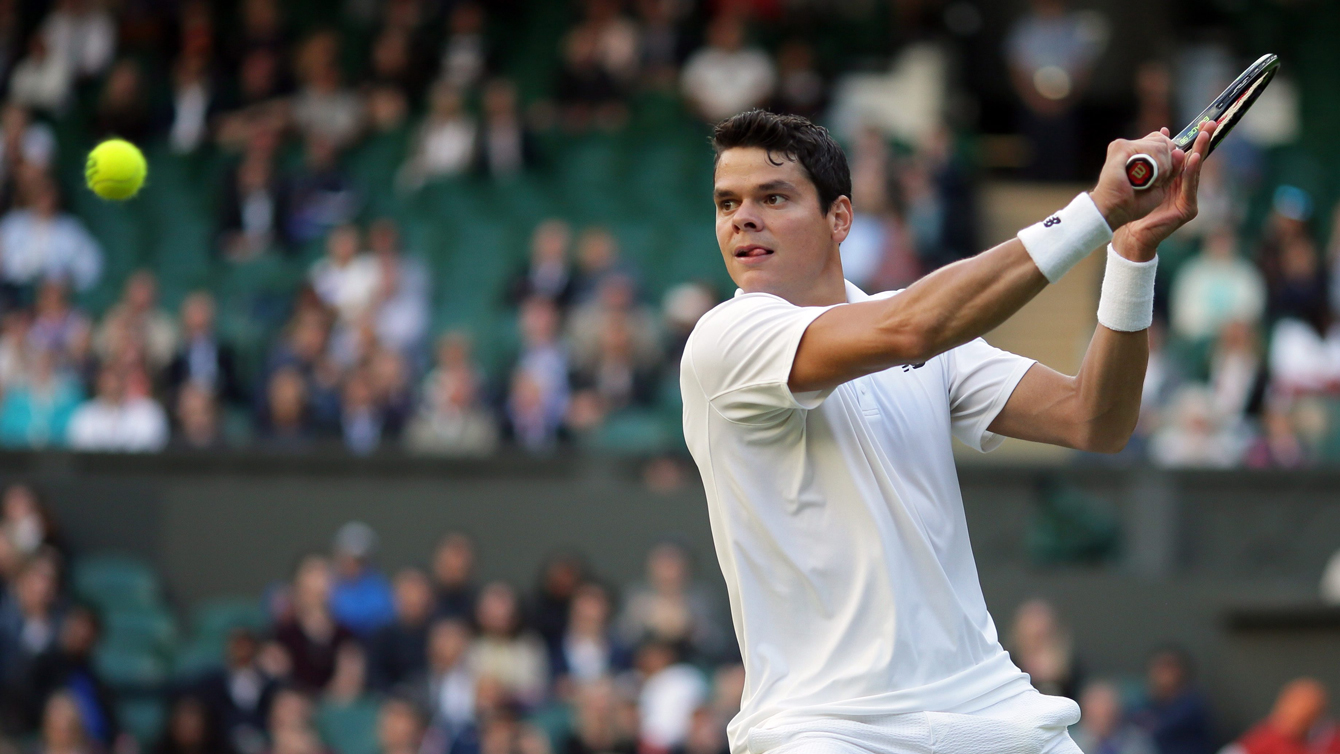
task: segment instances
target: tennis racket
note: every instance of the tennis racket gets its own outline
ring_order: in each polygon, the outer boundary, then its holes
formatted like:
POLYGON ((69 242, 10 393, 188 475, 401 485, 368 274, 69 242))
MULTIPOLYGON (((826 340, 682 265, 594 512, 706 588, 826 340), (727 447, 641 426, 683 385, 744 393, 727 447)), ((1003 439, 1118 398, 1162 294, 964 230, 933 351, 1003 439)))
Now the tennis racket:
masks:
MULTIPOLYGON (((1259 58, 1240 75, 1190 124, 1172 140, 1174 146, 1185 151, 1189 151, 1201 129, 1202 124, 1208 121, 1216 121, 1218 125, 1210 140, 1207 157, 1227 135, 1253 104, 1276 74, 1279 66, 1278 56, 1267 54, 1259 58)), ((1131 186, 1137 190, 1144 190, 1155 184, 1159 173, 1157 162, 1148 154, 1134 154, 1126 162, 1126 173, 1131 186)))

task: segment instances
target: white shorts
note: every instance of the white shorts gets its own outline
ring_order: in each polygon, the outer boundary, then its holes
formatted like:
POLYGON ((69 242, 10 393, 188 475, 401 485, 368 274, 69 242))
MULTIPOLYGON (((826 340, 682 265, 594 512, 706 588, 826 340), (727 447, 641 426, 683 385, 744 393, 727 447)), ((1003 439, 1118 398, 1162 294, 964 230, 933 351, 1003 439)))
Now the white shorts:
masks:
POLYGON ((918 712, 857 720, 831 718, 750 731, 748 741, 749 754, 1083 754, 1066 732, 1080 717, 1078 704, 1068 698, 1043 695, 1030 688, 1024 692, 972 712, 918 712))

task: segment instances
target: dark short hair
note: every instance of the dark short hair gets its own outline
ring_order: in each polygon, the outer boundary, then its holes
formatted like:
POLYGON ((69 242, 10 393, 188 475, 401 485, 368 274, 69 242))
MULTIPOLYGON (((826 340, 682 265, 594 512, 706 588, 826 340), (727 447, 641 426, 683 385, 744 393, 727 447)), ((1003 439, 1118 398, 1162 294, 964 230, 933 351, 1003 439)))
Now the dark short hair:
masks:
POLYGON ((844 152, 826 129, 798 115, 782 115, 755 109, 728 118, 715 125, 712 141, 717 161, 724 151, 734 148, 760 148, 766 150, 775 164, 774 152, 796 161, 816 188, 821 211, 826 215, 840 196, 852 197, 852 183, 849 165, 844 152))

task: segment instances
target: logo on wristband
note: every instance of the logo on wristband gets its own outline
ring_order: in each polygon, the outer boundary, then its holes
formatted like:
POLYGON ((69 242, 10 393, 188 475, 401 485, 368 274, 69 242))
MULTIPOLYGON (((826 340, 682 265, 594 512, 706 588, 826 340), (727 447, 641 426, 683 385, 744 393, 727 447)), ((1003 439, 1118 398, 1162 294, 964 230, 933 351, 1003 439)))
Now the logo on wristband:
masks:
POLYGON ((1060 217, 1056 215, 1046 218, 1043 223, 1043 227, 1051 227, 1055 225, 1060 224, 1062 221, 1060 217))

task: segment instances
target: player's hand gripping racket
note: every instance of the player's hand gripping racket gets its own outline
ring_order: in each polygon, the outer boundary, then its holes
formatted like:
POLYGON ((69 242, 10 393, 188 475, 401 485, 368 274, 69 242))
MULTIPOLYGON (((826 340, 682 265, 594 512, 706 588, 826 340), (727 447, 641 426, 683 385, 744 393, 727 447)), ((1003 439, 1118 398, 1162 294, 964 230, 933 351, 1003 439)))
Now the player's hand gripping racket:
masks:
MULTIPOLYGON (((1279 62, 1275 54, 1265 54, 1251 65, 1236 79, 1190 124, 1172 140, 1174 147, 1187 151, 1192 147, 1203 123, 1210 121, 1218 121, 1218 127, 1211 136, 1206 158, 1245 114, 1276 74, 1279 62)), ((1148 154, 1134 154, 1126 162, 1126 172, 1130 185, 1137 190, 1144 190, 1154 185, 1159 174, 1157 162, 1148 154)))

